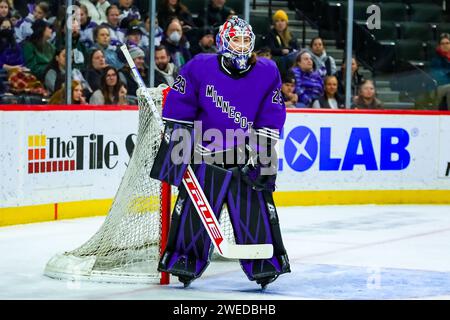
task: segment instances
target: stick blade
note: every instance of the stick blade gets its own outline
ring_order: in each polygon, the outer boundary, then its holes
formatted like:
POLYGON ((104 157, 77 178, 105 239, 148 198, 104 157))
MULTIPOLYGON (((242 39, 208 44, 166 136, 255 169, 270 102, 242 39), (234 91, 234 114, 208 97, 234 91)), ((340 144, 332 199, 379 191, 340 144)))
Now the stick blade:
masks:
POLYGON ((273 246, 270 244, 260 244, 238 245, 233 245, 223 242, 221 245, 222 253, 218 253, 223 257, 229 259, 267 259, 272 258, 273 254, 273 246))

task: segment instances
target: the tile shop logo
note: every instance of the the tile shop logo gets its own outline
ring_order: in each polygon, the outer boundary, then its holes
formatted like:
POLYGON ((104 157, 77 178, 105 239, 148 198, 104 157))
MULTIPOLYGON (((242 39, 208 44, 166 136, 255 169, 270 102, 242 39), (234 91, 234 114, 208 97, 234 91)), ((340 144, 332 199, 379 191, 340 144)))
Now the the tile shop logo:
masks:
POLYGON ((93 133, 88 135, 73 136, 69 139, 65 140, 60 137, 48 137, 45 135, 34 135, 28 136, 28 173, 31 174, 81 170, 111 169, 115 168, 118 162, 117 157, 119 152, 117 143, 111 140, 106 142, 103 135, 93 133))

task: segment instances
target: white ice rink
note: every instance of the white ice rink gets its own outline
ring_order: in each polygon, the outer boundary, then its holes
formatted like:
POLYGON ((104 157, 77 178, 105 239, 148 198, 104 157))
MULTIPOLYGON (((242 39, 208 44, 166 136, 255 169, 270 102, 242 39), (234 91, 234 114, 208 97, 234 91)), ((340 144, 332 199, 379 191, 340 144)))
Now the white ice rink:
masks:
POLYGON ((292 273, 283 275, 262 293, 254 282, 248 281, 237 262, 213 261, 203 276, 192 283, 191 287, 185 289, 175 280, 169 286, 116 284, 60 281, 43 276, 43 270, 48 260, 56 253, 76 248, 90 238, 103 222, 104 217, 59 221, 0 228, 0 299, 252 299, 450 299, 450 206, 419 206, 400 205, 396 206, 335 206, 279 208, 280 222, 285 243, 291 263, 292 273))

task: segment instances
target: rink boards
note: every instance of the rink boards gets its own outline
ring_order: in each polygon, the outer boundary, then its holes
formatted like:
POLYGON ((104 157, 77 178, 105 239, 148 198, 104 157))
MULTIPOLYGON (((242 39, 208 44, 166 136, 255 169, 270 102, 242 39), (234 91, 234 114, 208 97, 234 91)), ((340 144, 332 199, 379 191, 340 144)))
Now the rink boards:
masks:
MULTIPOLYGON (((394 111, 361 111, 301 110, 289 110, 279 145, 279 168, 275 198, 277 205, 290 206, 294 205, 418 203, 450 204, 450 114, 434 112, 394 111)), ((128 164, 136 138, 138 118, 138 110, 135 106, 121 108, 104 106, 17 106, 0 106, 0 159, 1 163, 0 226, 23 223, 106 214, 128 164)))

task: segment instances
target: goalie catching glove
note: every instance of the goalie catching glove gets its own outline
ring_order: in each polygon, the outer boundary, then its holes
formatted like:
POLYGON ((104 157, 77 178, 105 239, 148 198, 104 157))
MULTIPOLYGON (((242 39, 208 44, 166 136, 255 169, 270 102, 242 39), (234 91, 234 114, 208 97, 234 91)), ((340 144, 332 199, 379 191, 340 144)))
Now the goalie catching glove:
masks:
POLYGON ((250 144, 245 145, 249 154, 247 163, 240 168, 240 171, 243 181, 257 191, 274 191, 278 165, 277 153, 275 149, 275 145, 279 138, 278 131, 264 128, 262 129, 256 129, 250 133, 250 144))

